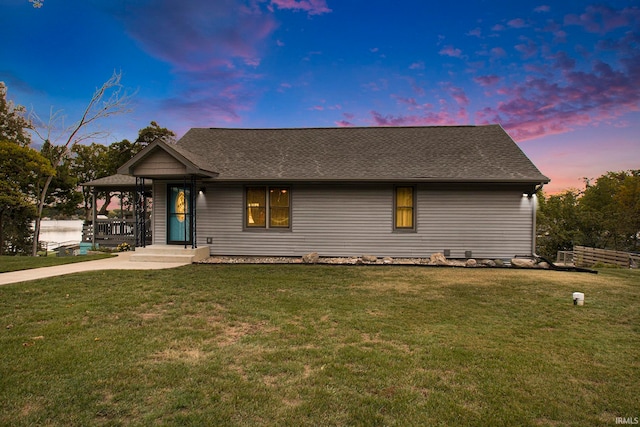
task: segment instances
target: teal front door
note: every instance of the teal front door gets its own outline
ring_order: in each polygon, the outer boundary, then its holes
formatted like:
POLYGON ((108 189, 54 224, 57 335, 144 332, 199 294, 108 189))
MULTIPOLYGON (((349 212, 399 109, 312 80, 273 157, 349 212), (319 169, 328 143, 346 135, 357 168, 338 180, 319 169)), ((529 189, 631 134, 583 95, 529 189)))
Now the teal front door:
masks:
POLYGON ((176 185, 170 184, 168 187, 167 226, 167 244, 192 244, 192 199, 191 195, 192 189, 190 185, 176 185))

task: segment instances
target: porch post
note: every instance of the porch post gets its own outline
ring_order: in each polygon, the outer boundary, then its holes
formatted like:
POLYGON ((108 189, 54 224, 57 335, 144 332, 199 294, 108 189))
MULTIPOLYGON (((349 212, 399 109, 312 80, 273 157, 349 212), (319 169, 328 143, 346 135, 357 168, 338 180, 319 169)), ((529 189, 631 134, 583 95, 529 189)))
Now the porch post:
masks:
POLYGON ((196 178, 192 174, 191 179, 191 190, 190 194, 192 210, 191 216, 192 216, 191 222, 192 224, 192 249, 197 248, 197 207, 196 178))
POLYGON ((92 250, 96 249, 95 248, 96 243, 97 221, 97 191, 95 186, 93 187, 92 188, 92 197, 93 201, 92 208, 93 206, 92 219, 92 250))
POLYGON ((136 247, 146 247, 146 204, 145 183, 145 179, 142 177, 136 177, 136 185, 134 199, 134 225, 135 243, 136 247))

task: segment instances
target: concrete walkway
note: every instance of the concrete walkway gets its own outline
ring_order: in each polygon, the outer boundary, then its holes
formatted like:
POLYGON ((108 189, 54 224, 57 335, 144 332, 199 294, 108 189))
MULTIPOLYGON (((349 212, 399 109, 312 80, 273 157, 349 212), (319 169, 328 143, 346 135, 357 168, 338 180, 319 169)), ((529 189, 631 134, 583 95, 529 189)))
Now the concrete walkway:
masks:
POLYGON ((70 264, 26 270, 12 272, 0 273, 0 285, 15 283, 81 272, 103 270, 138 270, 161 269, 173 268, 188 265, 188 263, 178 262, 141 262, 131 261, 130 258, 133 252, 121 252, 115 257, 92 261, 74 263, 70 264))

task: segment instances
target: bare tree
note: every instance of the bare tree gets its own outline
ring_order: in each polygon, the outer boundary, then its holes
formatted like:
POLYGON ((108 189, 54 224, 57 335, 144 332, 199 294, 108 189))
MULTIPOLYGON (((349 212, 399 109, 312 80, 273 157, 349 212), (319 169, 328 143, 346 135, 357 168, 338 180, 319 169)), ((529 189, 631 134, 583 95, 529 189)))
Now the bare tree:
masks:
MULTIPOLYGON (((126 92, 121 83, 122 73, 114 71, 113 75, 96 90, 87 105, 80 119, 68 127, 64 125, 64 116, 61 110, 51 112, 48 122, 44 122, 32 112, 31 117, 36 126, 34 126, 34 132, 45 144, 49 143, 59 149, 52 151, 58 153, 50 159, 54 170, 58 167, 63 159, 67 156, 72 145, 87 139, 104 136, 106 132, 91 128, 97 122, 113 116, 129 112, 132 94, 126 92)), ((39 243, 39 237, 42 213, 45 206, 50 185, 55 174, 51 174, 43 177, 43 182, 38 201, 34 232, 32 255, 36 256, 39 243)))

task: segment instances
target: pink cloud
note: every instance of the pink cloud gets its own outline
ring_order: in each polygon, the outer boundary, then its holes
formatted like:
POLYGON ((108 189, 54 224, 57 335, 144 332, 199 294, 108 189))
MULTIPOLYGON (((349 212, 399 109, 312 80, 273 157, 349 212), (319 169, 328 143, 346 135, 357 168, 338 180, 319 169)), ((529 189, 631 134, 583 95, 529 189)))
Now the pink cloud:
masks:
POLYGON ((398 104, 406 105, 410 110, 418 107, 418 104, 415 98, 411 97, 408 98, 397 95, 391 95, 392 99, 393 98, 397 100, 398 104))
POLYGON ((483 36, 482 35, 482 31, 481 28, 477 27, 467 33, 466 34, 470 36, 479 37, 483 36))
POLYGON ((351 127, 355 126, 352 121, 355 117, 355 114, 346 112, 341 115, 345 118, 342 120, 336 121, 335 124, 340 127, 351 127))
POLYGON ((252 84, 262 76, 252 71, 260 65, 270 37, 278 26, 272 14, 261 10, 258 6, 247 7, 235 0, 221 0, 214 2, 203 2, 196 0, 184 0, 179 3, 169 0, 161 0, 151 3, 133 3, 121 8, 114 3, 107 7, 121 20, 127 33, 138 42, 144 51, 170 65, 175 78, 177 91, 166 103, 174 114, 190 121, 197 119, 210 122, 214 119, 229 122, 238 121, 240 112, 249 108, 260 93, 252 84))
MULTIPOLYGON (((198 121, 208 123, 215 121, 232 122, 238 121, 240 112, 252 108, 256 100, 265 89, 260 89, 255 83, 264 77, 254 70, 260 66, 269 46, 285 46, 281 40, 269 41, 278 25, 273 13, 275 9, 305 12, 309 15, 319 15, 331 12, 324 0, 219 0, 208 2, 197 0, 140 2, 123 5, 124 0, 116 0, 103 7, 122 21, 126 32, 150 55, 169 64, 175 77, 175 95, 164 102, 173 115, 189 122, 198 121)), ((287 86, 280 86, 278 90, 285 90, 287 86)))
POLYGON ((332 10, 328 8, 325 0, 271 0, 270 4, 278 7, 278 9, 300 11, 306 12, 310 15, 318 15, 331 12, 332 10))
POLYGON ((492 86, 498 83, 501 79, 499 76, 495 75, 488 75, 484 76, 479 76, 474 78, 474 81, 482 86, 486 87, 488 86, 492 86))
POLYGON ((538 52, 538 47, 531 39, 525 39, 526 43, 522 43, 514 46, 514 48, 522 54, 523 59, 528 59, 534 57, 538 52))
POLYGON ((463 88, 459 87, 448 86, 447 89, 450 95, 458 105, 462 107, 466 107, 469 103, 469 99, 466 94, 463 88))
POLYGON ((506 57, 507 55, 506 51, 501 47, 495 47, 490 50, 491 57, 495 59, 496 58, 506 57))
POLYGON ((419 96, 423 96, 425 95, 425 91, 423 87, 421 87, 415 79, 410 77, 405 77, 404 79, 408 81, 410 85, 413 92, 414 93, 419 96))
POLYGON ((451 125, 461 124, 458 115, 452 115, 448 112, 444 111, 436 112, 430 112, 423 115, 409 115, 405 116, 383 115, 376 111, 371 111, 372 123, 376 126, 383 126, 387 127, 398 126, 428 126, 451 125))
POLYGON ((553 33, 554 35, 554 42, 557 43, 566 43, 567 41, 567 33, 563 30, 558 30, 553 33))
POLYGON ((563 71, 561 80, 556 81, 543 77, 532 77, 523 82, 500 90, 508 98, 494 107, 486 107, 476 113, 476 123, 501 123, 518 140, 526 140, 546 135, 563 133, 581 126, 596 126, 600 123, 609 123, 630 111, 640 111, 640 88, 636 83, 640 74, 640 53, 633 58, 629 58, 626 68, 615 70, 608 64, 598 61, 594 62, 590 71, 571 71, 569 67, 563 71))
POLYGON ((441 55, 448 56, 458 58, 462 58, 462 51, 450 45, 448 45, 439 51, 440 56, 441 55))
POLYGON ((361 85, 363 88, 375 92, 385 90, 388 88, 388 81, 385 79, 379 79, 378 81, 366 83, 366 84, 361 85))
POLYGON ((600 34, 604 34, 618 28, 640 22, 640 10, 636 7, 630 7, 619 10, 615 10, 607 6, 600 5, 596 6, 587 6, 585 12, 579 15, 575 14, 570 14, 565 16, 564 21, 565 25, 578 25, 583 27, 586 31, 600 34))
POLYGON ((518 18, 510 20, 507 23, 508 26, 512 28, 523 28, 527 26, 526 22, 522 19, 521 18, 518 18))
POLYGON ((425 65, 424 61, 413 62, 409 67, 409 69, 416 70, 423 70, 425 69, 425 65))
POLYGON ((542 5, 535 8, 534 7, 534 12, 549 12, 550 10, 550 6, 546 5, 542 5))
POLYGON ((575 59, 571 58, 566 52, 561 51, 556 54, 551 56, 554 61, 554 67, 567 71, 574 69, 576 63, 575 59))

